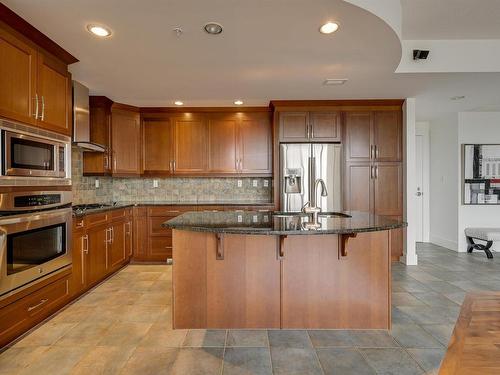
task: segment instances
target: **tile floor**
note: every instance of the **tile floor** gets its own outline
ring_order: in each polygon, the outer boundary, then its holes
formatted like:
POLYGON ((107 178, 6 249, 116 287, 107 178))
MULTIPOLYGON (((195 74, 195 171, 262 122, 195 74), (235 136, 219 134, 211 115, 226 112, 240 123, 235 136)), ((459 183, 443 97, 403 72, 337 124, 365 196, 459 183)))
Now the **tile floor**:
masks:
POLYGON ((492 260, 487 260, 483 253, 460 254, 423 243, 419 247, 419 266, 409 267, 399 264, 393 265, 393 327, 392 331, 309 331, 175 330, 171 330, 171 268, 167 266, 129 266, 56 315, 0 354, 0 374, 93 374, 193 374, 252 374, 299 375, 314 374, 436 374, 459 311, 459 306, 468 290, 500 290, 500 253, 492 260))

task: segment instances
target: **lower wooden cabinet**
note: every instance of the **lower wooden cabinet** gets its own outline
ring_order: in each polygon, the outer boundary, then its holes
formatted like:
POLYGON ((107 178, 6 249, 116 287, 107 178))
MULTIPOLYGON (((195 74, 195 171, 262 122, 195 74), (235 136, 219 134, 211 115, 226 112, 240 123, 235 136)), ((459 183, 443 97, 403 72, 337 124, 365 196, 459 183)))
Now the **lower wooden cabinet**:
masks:
POLYGON ((88 247, 87 257, 85 262, 86 268, 86 274, 89 285, 92 285, 104 278, 107 273, 108 267, 108 256, 107 252, 108 244, 108 224, 103 224, 87 229, 88 247))
POLYGON ((68 302, 70 298, 70 285, 71 275, 69 271, 51 278, 49 283, 40 283, 44 286, 34 286, 29 289, 29 294, 25 294, 20 298, 8 298, 0 303, 0 348, 43 320, 68 302))

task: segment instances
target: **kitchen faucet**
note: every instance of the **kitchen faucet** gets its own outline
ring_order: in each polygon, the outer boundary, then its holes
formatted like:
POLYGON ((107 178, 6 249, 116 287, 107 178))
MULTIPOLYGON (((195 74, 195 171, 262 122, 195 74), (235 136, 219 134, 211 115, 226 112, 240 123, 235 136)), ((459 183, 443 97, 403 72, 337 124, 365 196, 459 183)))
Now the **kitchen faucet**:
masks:
MULTIPOLYGON (((313 194, 311 198, 311 207, 317 207, 317 205, 316 198, 318 185, 322 184, 321 185, 321 196, 324 197, 328 196, 328 193, 326 185, 323 179, 319 178, 317 179, 316 180, 314 186, 313 194)), ((320 210, 321 212, 321 208, 319 206, 320 210)))

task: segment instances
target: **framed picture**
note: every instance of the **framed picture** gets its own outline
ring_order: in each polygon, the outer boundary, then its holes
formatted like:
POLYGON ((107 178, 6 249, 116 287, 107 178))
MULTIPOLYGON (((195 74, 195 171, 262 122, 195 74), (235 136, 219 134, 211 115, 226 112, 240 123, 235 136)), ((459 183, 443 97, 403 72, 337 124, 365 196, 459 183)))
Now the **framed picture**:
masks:
POLYGON ((500 144, 464 144, 462 149, 463 203, 465 205, 496 205, 500 204, 500 144))

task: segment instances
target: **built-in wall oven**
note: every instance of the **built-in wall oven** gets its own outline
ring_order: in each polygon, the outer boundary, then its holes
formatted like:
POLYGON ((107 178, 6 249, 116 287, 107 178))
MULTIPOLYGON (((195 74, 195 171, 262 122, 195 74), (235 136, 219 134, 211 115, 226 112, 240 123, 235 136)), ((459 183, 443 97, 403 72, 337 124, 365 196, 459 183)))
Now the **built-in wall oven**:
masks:
POLYGON ((13 192, 0 194, 0 299, 25 286, 30 285, 38 280, 70 266, 72 261, 71 248, 72 213, 71 206, 71 191, 40 191, 36 192, 13 192))

